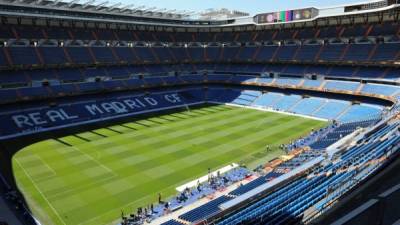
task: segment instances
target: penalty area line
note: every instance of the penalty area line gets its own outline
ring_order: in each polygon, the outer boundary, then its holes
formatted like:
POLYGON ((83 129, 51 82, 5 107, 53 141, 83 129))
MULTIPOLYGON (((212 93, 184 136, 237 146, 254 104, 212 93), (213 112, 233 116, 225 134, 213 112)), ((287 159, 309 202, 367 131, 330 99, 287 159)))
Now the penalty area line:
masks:
POLYGON ((118 176, 113 170, 109 168, 89 154, 83 151, 82 151, 78 148, 74 146, 71 146, 71 148, 72 148, 76 151, 80 152, 81 154, 85 156, 89 159, 95 162, 99 166, 105 170, 109 173, 112 174, 113 177, 117 177, 118 176))
POLYGON ((15 160, 20 168, 22 169, 24 173, 32 183, 35 188, 46 202, 54 213, 62 223, 62 224, 66 225, 66 224, 55 208, 53 206, 42 192, 38 187, 34 180, 33 179, 25 169, 20 163, 18 159, 15 159, 15 160))

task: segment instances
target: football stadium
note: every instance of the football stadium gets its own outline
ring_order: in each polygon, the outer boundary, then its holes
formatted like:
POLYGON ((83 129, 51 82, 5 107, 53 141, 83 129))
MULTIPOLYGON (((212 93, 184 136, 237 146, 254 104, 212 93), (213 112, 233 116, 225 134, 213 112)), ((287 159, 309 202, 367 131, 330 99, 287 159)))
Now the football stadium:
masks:
POLYGON ((253 14, 226 9, 198 12, 105 2, 70 0, 0 0, 0 225, 186 225, 285 224, 385 225, 400 224, 400 32, 400 2, 396 0, 379 0, 326 7, 314 6, 253 14))

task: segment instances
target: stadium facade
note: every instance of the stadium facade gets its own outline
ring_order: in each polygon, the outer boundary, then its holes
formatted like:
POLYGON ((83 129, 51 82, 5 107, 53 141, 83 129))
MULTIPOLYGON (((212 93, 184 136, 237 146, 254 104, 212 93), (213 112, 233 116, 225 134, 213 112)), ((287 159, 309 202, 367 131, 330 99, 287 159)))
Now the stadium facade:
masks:
MULTIPOLYGON (((253 16, 212 20, 199 20, 191 18, 190 13, 115 5, 58 1, 0 0, 0 105, 0 147, 2 190, 8 198, 8 206, 18 206, 14 212, 23 224, 39 223, 32 215, 18 189, 13 172, 12 158, 21 149, 39 141, 100 127, 133 117, 207 104, 220 104, 290 114, 329 122, 328 127, 290 144, 286 160, 278 159, 265 163, 263 173, 258 178, 196 208, 179 213, 186 203, 174 203, 173 210, 178 215, 162 224, 310 224, 321 219, 344 198, 355 192, 392 162, 397 161, 399 150, 400 44, 399 1, 387 0, 324 8, 313 7, 258 14, 253 16)), ((144 221, 124 217, 122 224, 136 224, 144 221)), ((158 214, 144 217, 155 221, 160 218, 158 214)))

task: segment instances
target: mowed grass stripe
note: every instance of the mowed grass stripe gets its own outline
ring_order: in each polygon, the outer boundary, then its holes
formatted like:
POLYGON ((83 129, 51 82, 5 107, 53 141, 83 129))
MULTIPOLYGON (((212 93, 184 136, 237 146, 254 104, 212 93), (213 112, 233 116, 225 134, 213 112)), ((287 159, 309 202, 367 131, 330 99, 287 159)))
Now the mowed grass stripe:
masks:
MULTIPOLYGON (((68 150, 64 151, 69 155, 63 155, 66 157, 70 157, 68 156, 71 155, 71 153, 75 153, 73 151, 68 150)), ((61 147, 56 145, 58 144, 56 143, 50 145, 53 145, 51 146, 58 149, 61 147)), ((49 160, 52 161, 53 159, 49 157, 45 157, 49 160)), ((55 150, 54 153, 55 154, 57 155, 58 154, 55 150)), ((72 155, 74 157, 77 155, 73 154, 72 155)), ((99 151, 95 150, 97 154, 97 152, 99 151)), ((60 169, 59 167, 56 169, 60 169)), ((111 145, 115 146, 114 144, 111 145)), ((67 166, 69 165, 64 165, 67 166)), ((32 147, 34 147, 33 145, 32 147)))
MULTIPOLYGON (((239 156, 246 152, 240 152, 240 154, 236 154, 239 153, 235 150, 239 150, 241 149, 233 148, 230 145, 229 148, 223 148, 224 151, 223 152, 219 146, 214 147, 216 148, 220 148, 218 152, 218 154, 214 154, 213 157, 218 157, 218 155, 224 155, 225 151, 229 152, 229 154, 228 155, 232 157, 237 156, 239 156)), ((180 180, 185 179, 185 176, 175 176, 174 175, 175 179, 168 179, 172 181, 171 182, 175 183, 175 182, 180 180)), ((216 165, 217 165, 221 162, 211 158, 206 158, 207 162, 208 165, 212 165, 210 163, 211 160, 215 160, 216 165)), ((177 165, 181 165, 183 164, 179 161, 175 162, 172 163, 176 164, 174 163, 178 164, 173 167, 173 168, 177 168, 177 165)), ((180 170, 181 171, 183 172, 187 170, 187 169, 191 169, 190 165, 189 167, 185 167, 180 170)), ((199 157, 195 157, 198 162, 198 164, 201 164, 202 162, 199 157)), ((243 142, 243 140, 238 140, 239 142, 237 143, 246 144, 247 144, 247 142, 243 142)), ((206 168, 204 168, 204 169, 200 171, 203 175, 205 170, 206 172, 206 168)), ((149 183, 147 183, 143 185, 144 187, 149 185, 149 183)), ((136 188, 137 189, 132 189, 135 191, 139 190, 136 188)), ((192 158, 189 156, 185 157, 188 158, 192 158)), ((180 171, 175 171, 175 173, 178 172, 180 171)), ((170 173, 171 175, 173 174, 171 173, 170 173)), ((241 147, 240 145, 239 148, 241 147)), ((140 186, 139 189, 140 191, 140 186)), ((129 193, 124 193, 127 194, 129 193)))
MULTIPOLYGON (((129 140, 128 138, 137 138, 143 140, 147 138, 151 139, 154 137, 154 133, 166 134, 171 135, 175 133, 180 133, 185 132, 185 129, 192 127, 197 127, 202 126, 198 129, 204 129, 216 127, 231 122, 231 119, 247 117, 251 115, 262 115, 262 112, 255 111, 244 115, 242 114, 238 114, 237 111, 234 112, 227 113, 220 116, 215 116, 213 114, 206 116, 195 118, 189 121, 188 120, 184 120, 163 126, 159 126, 150 128, 142 132, 133 132, 124 136, 120 136, 116 137, 115 141, 124 142, 125 140, 128 144, 129 140)), ((106 145, 110 142, 106 142, 96 142, 99 143, 103 143, 106 145)), ((160 137, 163 138, 163 136, 160 137)))
POLYGON ((82 137, 89 140, 90 141, 92 141, 97 140, 102 138, 104 137, 100 135, 92 132, 84 132, 76 135, 79 137, 82 137))
MULTIPOLYGON (((157 152, 157 154, 153 155, 153 159, 148 161, 140 162, 141 165, 146 164, 150 167, 155 166, 158 161, 175 160, 173 159, 178 158, 184 156, 189 153, 185 151, 190 151, 193 146, 188 142, 184 145, 180 145, 180 140, 188 140, 191 138, 187 136, 183 137, 177 137, 177 139, 173 141, 171 140, 172 143, 164 143, 166 142, 160 143, 168 149, 173 149, 176 151, 181 150, 176 153, 172 152, 168 155, 164 154, 164 156, 160 151, 164 149, 159 147, 158 151, 152 151, 148 147, 155 147, 152 145, 147 145, 147 148, 143 145, 136 149, 141 149, 144 150, 132 156, 148 155, 145 153, 153 153, 157 152), (149 163, 153 161, 155 163, 149 163)), ((117 170, 116 173, 123 176, 123 172, 125 171, 129 173, 133 172, 129 170, 125 170, 126 164, 124 167, 124 159, 130 155, 124 155, 114 160, 117 165, 111 165, 106 162, 111 160, 112 157, 103 157, 99 160, 109 167, 118 168, 118 166, 123 168, 121 170, 117 170)), ((82 172, 86 169, 90 169, 93 165, 93 163, 85 161, 78 165, 74 165, 79 167, 82 172), (83 164, 87 164, 86 168, 83 164)), ((237 120, 235 120, 236 126, 246 122, 245 120, 241 119, 239 123, 237 120)), ((95 148, 90 154, 93 154, 93 157, 96 157, 94 153, 96 153, 99 151, 95 148)), ((192 130, 184 132, 189 134, 194 131, 192 130)), ((76 181, 76 186, 79 186, 80 181, 76 181)), ((123 152, 129 152, 130 148, 126 147, 127 150, 123 152)), ((63 190, 52 190, 57 193, 63 190)), ((138 143, 139 140, 134 140, 135 143, 138 143)), ((248 126, 253 126, 252 124, 248 123, 248 126)), ((195 138, 200 135, 194 135, 195 138)), ((138 169, 146 169, 142 167, 138 169)), ((68 170, 67 166, 64 170, 68 170)), ((216 128, 214 132, 218 131, 216 128)), ((90 153, 85 151, 88 155, 90 153)), ((188 126, 187 129, 191 129, 188 126)), ((234 132, 233 128, 231 132, 234 132)), ((210 132, 209 135, 213 135, 210 132)), ((258 123, 257 121, 253 123, 258 123)))
MULTIPOLYGON (((199 154, 203 151, 207 151, 207 148, 218 147, 218 143, 223 143, 224 139, 220 142, 216 141, 210 141, 207 139, 202 138, 202 135, 195 135, 191 137, 185 136, 186 137, 179 136, 176 140, 168 142, 160 142, 164 147, 159 147, 157 153, 159 153, 154 155, 154 151, 152 151, 153 145, 141 146, 142 151, 133 156, 146 155, 150 153, 153 153, 152 157, 148 157, 148 160, 142 161, 128 165, 124 165, 124 159, 129 156, 114 158, 114 162, 118 164, 118 167, 104 162, 111 161, 111 157, 105 157, 101 162, 110 167, 116 168, 120 167, 120 169, 113 171, 117 174, 123 177, 127 176, 133 172, 132 169, 138 172, 146 170, 158 166, 162 162, 175 161, 177 167, 189 164, 183 161, 179 163, 179 159, 190 157, 191 154, 199 154), (204 148, 194 148, 197 146, 193 146, 193 142, 198 142, 199 139, 205 143, 199 143, 204 148), (168 152, 164 152, 165 148, 169 150, 168 152), (128 167, 133 167, 135 168, 125 169, 128 167)), ((214 132, 208 132, 208 135, 214 139, 226 136, 232 133, 236 133, 243 132, 243 129, 253 127, 260 123, 257 119, 251 122, 245 123, 245 120, 241 119, 240 121, 235 120, 236 126, 233 126, 233 121, 229 130, 224 131, 220 129, 215 129, 214 132)), ((90 167, 83 167, 79 165, 80 170, 90 169, 90 167)), ((79 181, 77 181, 73 186, 79 187, 79 181)), ((196 132, 196 131, 188 129, 187 133, 196 132)), ((138 180, 135 176, 132 180, 138 183, 138 180)), ((57 193, 64 190, 52 190, 57 193)), ((78 192, 83 188, 77 188, 76 192, 78 192)), ((291 120, 286 120, 285 123, 290 122, 291 120)), ((68 196, 72 192, 68 191, 68 196)), ((297 119, 293 116, 292 120, 297 119)), ((139 139, 134 142, 137 143, 139 139)), ((277 122, 275 126, 278 126, 277 122)))
MULTIPOLYGON (((208 167, 216 169, 232 162, 238 162, 242 159, 264 150, 266 144, 281 144, 309 132, 311 127, 317 128, 323 123, 302 118, 233 107, 219 106, 212 106, 138 120, 144 125, 133 126, 134 122, 122 124, 125 134, 109 133, 110 129, 98 129, 105 137, 87 142, 72 144, 78 151, 54 140, 44 141, 26 148, 15 156, 25 159, 20 162, 27 171, 31 169, 38 186, 63 219, 67 225, 108 224, 117 219, 122 208, 127 212, 139 206, 144 206, 156 200, 157 193, 162 192, 164 196, 173 194, 178 185, 205 174, 208 167), (45 166, 36 167, 33 162, 40 162, 28 156, 32 154, 38 154, 58 176, 48 177, 50 169, 45 166), (108 174, 103 167, 109 168, 116 176, 108 174)), ((44 214, 48 209, 22 173, 15 167, 18 184, 23 186, 24 193, 29 196, 27 201, 41 208, 34 211, 44 224, 61 224, 53 213, 44 214)), ((279 153, 274 152, 272 157, 279 153)))
MULTIPOLYGON (((93 147, 104 149, 115 147, 115 143, 113 142, 118 142, 120 144, 125 142, 129 143, 133 142, 129 139, 135 136, 139 139, 147 138, 151 138, 155 136, 153 132, 158 132, 164 134, 171 134, 175 132, 179 132, 186 128, 190 125, 203 124, 207 124, 212 122, 216 120, 224 122, 223 118, 230 118, 233 116, 246 116, 234 112, 230 112, 230 114, 221 114, 223 115, 212 114, 202 118, 195 118, 192 122, 185 120, 176 123, 172 123, 165 126, 161 126, 157 127, 149 128, 140 132, 137 132, 134 130, 128 134, 114 136, 111 138, 99 140, 100 141, 90 143, 86 143, 87 148, 91 148, 93 144, 93 147)), ((79 145, 80 150, 86 147, 83 145, 79 145)), ((60 146, 53 146, 56 148, 60 148, 60 146)), ((240 108, 235 108, 239 110, 243 110, 240 108)), ((55 142, 54 145, 58 145, 55 142)), ((56 151, 54 154, 58 154, 56 151)), ((48 159, 51 160, 51 158, 48 159)))
MULTIPOLYGON (((143 155, 151 157, 161 157, 163 152, 171 152, 171 150, 176 151, 192 147, 189 142, 183 146, 178 146, 182 141, 192 139, 190 138, 198 137, 202 138, 202 136, 207 135, 214 136, 212 132, 222 131, 215 128, 211 131, 205 129, 209 126, 203 126, 204 130, 198 127, 186 127, 186 129, 176 129, 175 132, 181 134, 177 136, 170 136, 175 134, 173 133, 167 132, 156 138, 145 139, 141 136, 137 138, 127 138, 124 140, 129 140, 128 145, 123 145, 125 151, 120 151, 109 156, 104 155, 100 160, 103 163, 111 167, 116 166, 114 167, 124 166, 120 162, 125 158, 131 156, 133 152, 135 155, 143 155), (115 165, 110 165, 107 163, 115 161, 115 165), (157 151, 152 151, 152 148, 157 148, 157 151), (141 142, 145 141, 144 144, 141 142)), ((248 117, 238 114, 238 117, 232 117, 226 120, 217 121, 220 123, 216 127, 224 125, 233 128, 235 124, 238 126, 244 123, 248 120, 257 119, 254 117, 248 117)), ((87 154, 94 154, 98 153, 98 148, 90 148, 92 149, 82 148, 87 154)), ((122 145, 125 141, 116 141, 112 139, 110 141, 112 148, 115 148, 116 144, 122 145)), ((269 120, 283 116, 275 113, 273 118, 272 116, 269 120)), ((220 135, 226 135, 228 130, 226 128, 226 132, 220 132, 220 135)), ((235 130, 231 129, 231 133, 235 130)), ((81 165, 80 168, 85 169, 81 165)))
MULTIPOLYGON (((197 163, 191 163, 190 165, 172 173, 165 175, 162 180, 162 183, 166 185, 174 184, 184 179, 187 180, 195 174, 199 176, 205 174, 206 168, 205 166, 201 167, 201 165, 206 165, 212 167, 220 166, 222 162, 228 159, 233 159, 241 156, 245 153, 243 150, 239 149, 248 142, 243 143, 244 140, 238 140, 236 143, 237 148, 233 149, 221 148, 221 146, 215 147, 220 150, 213 155, 206 158, 194 157, 192 155, 192 161, 197 163), (190 176, 186 171, 191 171, 192 173, 190 176)), ((136 186, 132 189, 121 192, 116 193, 112 196, 108 197, 104 197, 102 201, 107 202, 109 197, 113 199, 117 197, 125 200, 124 196, 134 196, 138 193, 148 192, 152 191, 152 195, 155 196, 162 186, 160 183, 161 179, 154 179, 138 186, 136 186)), ((288 130, 284 130, 280 133, 284 133, 288 130)), ((179 162, 180 166, 183 163, 179 162)), ((304 121, 299 123, 305 123, 304 121)), ((79 209, 76 210, 79 211, 79 209)))

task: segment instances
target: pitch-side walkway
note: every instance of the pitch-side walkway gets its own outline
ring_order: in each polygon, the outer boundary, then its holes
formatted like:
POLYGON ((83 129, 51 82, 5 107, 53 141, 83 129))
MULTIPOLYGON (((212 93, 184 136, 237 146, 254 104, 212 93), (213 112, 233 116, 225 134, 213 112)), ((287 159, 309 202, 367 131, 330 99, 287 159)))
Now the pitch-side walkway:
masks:
POLYGON ((12 211, 8 208, 7 204, 3 198, 1 196, 0 199, 0 223, 2 222, 6 222, 11 225, 22 225, 22 224, 15 216, 12 211))
POLYGON ((173 219, 183 222, 185 222, 177 218, 179 217, 179 216, 185 213, 206 203, 223 195, 225 195, 237 188, 240 184, 246 184, 255 179, 258 178, 256 175, 254 175, 241 181, 235 183, 229 186, 228 187, 221 191, 217 191, 211 196, 205 197, 201 199, 176 211, 163 216, 158 218, 154 220, 149 224, 153 225, 158 225, 173 219))

